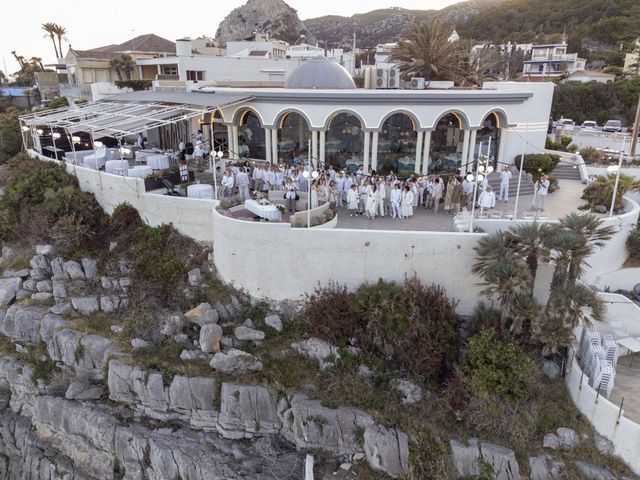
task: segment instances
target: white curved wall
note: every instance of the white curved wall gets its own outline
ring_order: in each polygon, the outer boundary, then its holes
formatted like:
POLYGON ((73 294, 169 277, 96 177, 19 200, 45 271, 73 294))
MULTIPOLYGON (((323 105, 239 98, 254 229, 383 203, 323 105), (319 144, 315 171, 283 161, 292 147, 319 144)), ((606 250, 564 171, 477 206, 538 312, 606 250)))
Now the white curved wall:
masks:
POLYGON ((636 267, 637 268, 625 268, 600 275, 595 279, 595 285, 602 290, 608 289, 610 291, 614 292, 618 290, 632 290, 634 286, 640 282, 640 268, 636 267))
POLYGON ((449 297, 458 301, 458 311, 464 315, 472 312, 480 295, 477 277, 470 272, 475 256, 473 249, 481 235, 464 233, 427 232, 292 228, 287 224, 272 224, 241 221, 222 215, 214 210, 213 217, 214 262, 221 279, 247 291, 254 296, 279 300, 299 298, 312 291, 319 284, 326 285, 331 279, 354 289, 364 282, 375 282, 378 278, 399 281, 416 273, 423 282, 439 284, 445 288, 449 297))

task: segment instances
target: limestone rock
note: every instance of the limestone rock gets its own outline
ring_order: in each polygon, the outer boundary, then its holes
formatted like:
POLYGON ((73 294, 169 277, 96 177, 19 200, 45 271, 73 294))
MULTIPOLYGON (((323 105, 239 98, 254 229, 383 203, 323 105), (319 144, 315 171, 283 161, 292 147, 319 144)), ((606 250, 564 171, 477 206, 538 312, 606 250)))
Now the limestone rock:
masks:
POLYGON ((215 353, 220 351, 220 341, 223 334, 222 328, 218 324, 212 323, 201 327, 199 337, 199 344, 202 351, 206 353, 215 353))
POLYGON ((32 292, 24 289, 19 289, 16 293, 15 297, 15 301, 19 302, 20 301, 26 298, 30 298, 32 294, 32 292))
POLYGON ((281 320, 279 315, 275 314, 272 314, 265 317, 264 322, 266 325, 272 328, 278 332, 281 332, 283 328, 282 320, 281 320))
POLYGON ((2 274, 1 278, 15 278, 13 277, 25 278, 29 277, 30 273, 30 269, 22 269, 17 271, 11 270, 6 270, 2 272, 2 274))
POLYGON ((554 459, 548 455, 544 455, 542 456, 529 458, 530 474, 531 480, 556 480, 561 478, 563 467, 564 469, 564 464, 554 459))
POLYGON ((551 434, 546 434, 543 439, 543 447, 555 450, 560 448, 560 441, 558 437, 555 433, 549 433, 551 434))
POLYGON ((44 245, 36 245, 35 249, 37 255, 48 256, 52 255, 54 252, 54 248, 52 245, 46 244, 44 245))
POLYGON ((226 382, 222 384, 220 399, 220 414, 218 418, 218 432, 225 438, 237 439, 246 438, 251 438, 256 435, 276 433, 280 430, 281 423, 277 413, 275 400, 265 387, 252 385, 239 385, 226 382))
POLYGON ((89 315, 98 311, 99 311, 99 307, 98 300, 96 296, 90 296, 86 297, 77 297, 71 298, 71 302, 75 310, 84 315, 89 315))
POLYGON ((133 338, 130 343, 133 349, 135 350, 143 348, 147 348, 151 346, 151 342, 138 338, 133 338))
POLYGON ((83 258, 81 261, 84 272, 84 276, 88 279, 94 279, 97 275, 97 262, 93 259, 87 258, 83 258))
POLYGON ((585 479, 592 480, 616 480, 616 478, 609 470, 605 468, 588 462, 582 461, 576 461, 575 465, 578 469, 583 474, 585 479))
POLYGON ((37 292, 52 292, 52 282, 49 280, 40 280, 42 281, 37 282, 36 287, 37 292))
POLYGON ((204 360, 208 360, 209 356, 201 350, 192 350, 184 349, 180 355, 181 360, 188 361, 204 360))
POLYGON ((62 299, 67 297, 67 293, 65 285, 62 281, 58 280, 53 280, 52 283, 52 292, 55 299, 62 299))
POLYGON ((77 262, 73 261, 66 261, 63 265, 64 272, 73 280, 85 280, 85 275, 81 265, 77 262))
POLYGON ((570 450, 576 447, 580 444, 580 438, 577 433, 573 430, 565 427, 561 427, 556 430, 556 433, 559 441, 560 447, 565 450, 570 450))
POLYGON ((202 276, 201 272, 199 268, 196 268, 188 272, 188 281, 190 286, 195 287, 199 286, 202 282, 202 276))
POLYGON ((61 257, 57 257, 52 260, 50 264, 52 272, 52 278, 56 280, 68 280, 69 276, 66 272, 64 268, 64 261, 61 257))
POLYGON ((169 315, 164 321, 160 331, 161 334, 170 337, 182 331, 185 325, 183 318, 179 315, 169 315))
POLYGON ((328 367, 333 365, 333 361, 340 358, 338 348, 323 340, 318 338, 311 338, 298 342, 292 343, 291 347, 299 353, 317 361, 321 369, 328 367))
MULTIPOLYGON (((165 388, 162 376, 154 372, 149 373, 143 371, 139 366, 132 367, 122 362, 115 360, 109 361, 108 380, 109 398, 114 401, 127 404, 138 405, 157 412, 167 412, 169 403, 169 390, 165 388)), ((145 412, 149 413, 147 409, 145 412)))
POLYGON ((546 377, 553 380, 559 377, 561 372, 560 370, 560 366, 557 365, 557 363, 551 360, 546 360, 546 359, 542 361, 542 370, 546 377))
POLYGON ((226 352, 222 352, 216 353, 210 363, 210 366, 223 373, 226 373, 234 375, 239 375, 262 370, 263 364, 252 355, 243 351, 235 349, 231 349, 226 352))
POLYGON ((23 282, 22 287, 27 290, 34 292, 37 290, 37 281, 32 279, 28 279, 23 282))
POLYGON ((218 318, 224 321, 226 321, 230 319, 230 314, 228 310, 220 301, 216 301, 213 307, 217 311, 218 315, 218 318))
POLYGON ((598 452, 604 455, 610 455, 614 454, 614 445, 612 441, 596 432, 594 435, 594 440, 595 446, 598 452))
POLYGON ((176 375, 169 387, 169 408, 173 410, 182 411, 188 413, 195 410, 214 411, 215 409, 216 391, 216 380, 212 378, 200 377, 188 377, 176 375))
POLYGON ((47 258, 43 255, 38 254, 32 257, 30 261, 30 265, 33 270, 37 270, 44 273, 51 271, 49 262, 47 258))
POLYGON ((100 310, 106 313, 111 313, 115 311, 119 307, 120 303, 120 298, 117 296, 105 295, 100 296, 100 310))
POLYGON ((405 379, 394 379, 392 384, 402 395, 402 405, 412 405, 421 401, 422 397, 422 389, 417 385, 405 379))
POLYGON ((104 393, 104 386, 99 384, 97 385, 88 384, 80 382, 72 382, 65 393, 65 398, 72 400, 96 400, 101 398, 104 393))
POLYGON ((363 364, 362 364, 358 366, 358 375, 365 378, 369 378, 374 375, 373 374, 374 372, 367 365, 363 364))
POLYGON ((0 309, 0 332, 9 337, 15 342, 37 343, 40 339, 40 325, 42 320, 46 313, 46 309, 36 306, 12 305, 5 312, 0 309))
POLYGON ((373 469, 383 471, 394 478, 404 477, 408 471, 409 459, 408 437, 405 433, 395 429, 387 429, 379 425, 373 425, 366 428, 364 434, 364 449, 367 460, 369 464, 373 469))
POLYGON ((322 406, 319 400, 312 400, 304 395, 295 395, 291 400, 289 408, 285 409, 281 415, 283 424, 282 434, 299 449, 313 449, 317 448, 332 452, 339 455, 349 456, 362 451, 361 439, 358 435, 374 423, 372 417, 364 411, 349 407, 341 407, 333 409, 322 406))
POLYGON ((491 466, 495 480, 520 480, 519 466, 515 457, 515 453, 511 450, 502 446, 486 442, 479 442, 478 439, 473 438, 466 444, 456 440, 451 440, 450 443, 454 465, 456 472, 459 477, 474 477, 480 475, 480 462, 481 460, 491 466))
POLYGON ((73 308, 72 304, 69 302, 63 302, 55 305, 50 308, 49 311, 54 314, 59 315, 63 315, 71 311, 73 308))
POLYGON ((22 280, 17 277, 14 278, 0 279, 0 306, 8 305, 13 301, 17 292, 20 288, 22 284, 22 280))
POLYGON ((265 339, 265 333, 262 331, 244 326, 239 326, 234 329, 234 334, 237 339, 241 341, 259 341, 265 339))
POLYGON ((56 331, 64 328, 69 323, 62 316, 56 315, 52 313, 47 313, 42 319, 40 326, 39 332, 41 340, 46 344, 51 342, 56 331))
POLYGON ((219 318, 218 313, 210 304, 206 303, 202 303, 196 307, 183 315, 189 322, 194 323, 202 327, 207 324, 214 323, 218 323, 219 318))
POLYGON ((47 303, 52 301, 53 300, 53 296, 51 293, 47 292, 38 292, 31 295, 31 299, 37 302, 43 303, 47 303))

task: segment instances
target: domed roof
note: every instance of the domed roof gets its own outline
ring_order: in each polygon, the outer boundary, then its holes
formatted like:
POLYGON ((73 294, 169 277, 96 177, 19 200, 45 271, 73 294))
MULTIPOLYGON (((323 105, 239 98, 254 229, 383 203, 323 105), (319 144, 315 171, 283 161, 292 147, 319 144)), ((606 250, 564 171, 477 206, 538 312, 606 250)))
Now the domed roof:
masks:
POLYGON ((289 76, 285 84, 285 88, 303 89, 355 89, 356 87, 354 80, 346 69, 337 63, 329 60, 323 56, 319 56, 305 62, 294 69, 289 76))

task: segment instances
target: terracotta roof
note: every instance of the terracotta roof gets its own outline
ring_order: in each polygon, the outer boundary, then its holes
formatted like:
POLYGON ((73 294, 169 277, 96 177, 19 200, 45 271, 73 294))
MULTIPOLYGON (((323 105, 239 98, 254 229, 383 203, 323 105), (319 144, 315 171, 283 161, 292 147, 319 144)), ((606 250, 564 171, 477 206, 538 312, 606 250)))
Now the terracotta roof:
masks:
POLYGON ((125 52, 165 53, 172 54, 176 54, 175 43, 153 34, 146 34, 131 39, 121 44, 114 44, 95 48, 88 50, 77 50, 73 49, 74 54, 79 58, 103 59, 108 60, 116 57, 125 52))

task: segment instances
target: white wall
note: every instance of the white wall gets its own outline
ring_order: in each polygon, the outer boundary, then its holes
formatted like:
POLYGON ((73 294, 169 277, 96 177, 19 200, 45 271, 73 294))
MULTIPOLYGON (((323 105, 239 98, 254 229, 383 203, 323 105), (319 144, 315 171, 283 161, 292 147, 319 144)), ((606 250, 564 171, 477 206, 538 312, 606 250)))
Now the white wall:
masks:
POLYGON ((621 321, 624 328, 631 337, 640 337, 640 307, 628 298, 619 294, 603 292, 599 292, 598 295, 605 305, 605 321, 610 324, 614 321, 621 321))
POLYGON ((470 314, 476 305, 481 288, 477 284, 478 278, 470 272, 475 256, 473 248, 481 235, 464 233, 424 232, 291 228, 289 224, 273 224, 241 221, 213 212, 214 262, 222 280, 248 291, 251 295, 279 300, 300 298, 320 284, 326 285, 328 281, 334 280, 353 289, 365 282, 375 282, 378 278, 399 281, 416 273, 423 282, 439 284, 445 288, 449 298, 459 300, 458 311, 463 314, 470 314))
POLYGON ((640 429, 640 425, 625 417, 623 413, 618 421, 619 405, 614 404, 602 395, 598 396, 595 390, 588 385, 588 376, 583 376, 574 354, 570 351, 570 356, 573 360, 571 367, 565 378, 566 386, 575 405, 600 434, 610 439, 614 445, 615 452, 636 474, 640 474, 640 429))
POLYGON ((625 268, 600 275, 596 278, 594 283, 599 289, 603 290, 607 289, 614 292, 618 290, 632 290, 634 286, 640 282, 640 268, 636 267, 637 268, 625 268))

